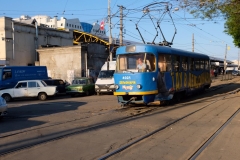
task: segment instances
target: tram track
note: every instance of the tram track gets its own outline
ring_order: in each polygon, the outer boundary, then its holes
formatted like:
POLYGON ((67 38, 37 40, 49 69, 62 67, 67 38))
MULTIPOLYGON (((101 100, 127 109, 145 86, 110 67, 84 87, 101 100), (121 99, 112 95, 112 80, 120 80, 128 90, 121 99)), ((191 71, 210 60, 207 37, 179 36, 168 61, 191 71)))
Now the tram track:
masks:
MULTIPOLYGON (((151 107, 153 106, 145 106, 139 105, 136 107, 124 107, 119 109, 108 111, 107 113, 116 111, 117 112, 125 112, 131 109, 133 109, 135 113, 128 113, 132 116, 128 117, 129 118, 136 116, 137 116, 150 112, 154 110, 159 109, 159 106, 151 107)), ((46 128, 53 127, 61 125, 64 125, 73 122, 75 122, 87 119, 90 117, 83 117, 85 118, 80 118, 72 120, 61 122, 40 127, 36 127, 32 129, 29 129, 21 131, 8 134, 6 134, 0 135, 0 139, 3 138, 5 138, 21 134, 29 132, 36 131, 40 129, 44 129, 46 128)), ((24 115, 25 116, 8 116, 4 118, 9 119, 14 119, 12 120, 18 119, 22 119, 38 117, 40 116, 39 115, 24 115)), ((213 88, 206 93, 208 93, 222 88, 225 87, 221 85, 213 88)), ((100 115, 107 114, 105 113, 100 113, 100 115)), ((105 124, 99 124, 100 126, 105 124)), ((44 115, 40 115, 41 116, 45 116, 44 115)), ((117 119, 116 121, 118 121, 117 119)))
MULTIPOLYGON (((138 145, 136 144, 144 140, 145 140, 151 136, 156 134, 184 119, 206 108, 212 105, 217 102, 226 98, 231 94, 234 94, 240 91, 240 89, 236 89, 236 90, 229 93, 227 95, 217 99, 210 103, 196 110, 181 117, 151 132, 125 145, 110 152, 106 154, 99 158, 97 159, 100 160, 104 160, 112 157, 117 154, 121 153, 122 151, 126 150, 134 145, 138 145)), ((237 114, 240 112, 240 108, 219 128, 200 148, 188 159, 192 160, 196 159, 196 158, 207 146, 226 126, 235 116, 237 114)))
MULTIPOLYGON (((94 130, 111 125, 122 123, 131 119, 138 117, 154 110, 159 109, 159 107, 147 107, 148 109, 143 112, 134 114, 132 114, 129 116, 116 119, 105 122, 99 123, 100 124, 95 124, 89 127, 84 127, 75 129, 73 130, 63 132, 65 133, 59 134, 54 135, 56 136, 44 137, 39 137, 35 139, 31 140, 31 142, 23 143, 21 143, 21 145, 13 147, 5 148, 6 149, 1 149, 1 147, 4 147, 4 145, 0 145, 0 153, 0 157, 4 155, 10 154, 15 152, 33 147, 37 145, 48 143, 53 141, 57 140, 71 136, 89 131, 94 130)), ((14 136, 28 133, 42 129, 55 126, 73 122, 74 121, 66 121, 68 122, 63 122, 58 124, 45 126, 46 127, 40 127, 30 130, 28 130, 11 134, 1 136, 0 139, 0 140, 4 138, 10 138, 14 136)), ((125 108, 121 109, 120 109, 117 111, 124 110, 125 110, 125 108)))
MULTIPOLYGON (((23 144, 19 146, 7 148, 7 149, 0 151, 0 157, 4 155, 10 154, 15 152, 30 148, 35 146, 38 145, 51 142, 57 140, 68 137, 74 135, 89 131, 98 129, 104 127, 116 124, 122 123, 125 121, 139 117, 149 112, 153 111, 157 109, 163 109, 165 110, 167 108, 155 107, 145 107, 149 109, 143 112, 135 114, 127 117, 116 119, 110 121, 97 124, 93 125, 90 127, 78 128, 78 129, 67 132, 65 132, 62 134, 58 135, 54 137, 46 137, 42 139, 40 139, 34 140, 27 144, 23 144)), ((28 132, 29 132, 40 129, 42 128, 37 128, 33 130, 29 130, 24 132, 20 132, 13 135, 8 135, 7 137, 10 137, 18 134, 22 134, 28 132)), ((70 123, 71 121, 67 122, 62 122, 61 124, 57 124, 54 126, 58 125, 70 123)), ((127 108, 123 108, 118 110, 116 111, 122 111, 127 110, 127 108)), ((50 126, 44 126, 47 127, 52 127, 52 125, 48 125, 50 126)), ((6 135, 5 137, 0 137, 0 139, 2 138, 6 138, 6 135)), ((166 128, 167 126, 166 127, 162 127, 162 129, 166 128)), ((175 123, 178 121, 180 121, 181 120, 177 120, 175 123)), ((192 114, 194 114, 193 112, 192 114)), ((170 125, 172 125, 171 123, 170 125)))
MULTIPOLYGON (((0 139, 3 138, 11 137, 12 136, 29 132, 34 131, 41 129, 52 127, 53 127, 66 124, 73 122, 75 122, 88 119, 89 118, 87 115, 87 117, 71 120, 48 125, 40 127, 36 127, 32 129, 28 129, 23 131, 16 132, 8 134, 0 135, 0 139)), ((140 106, 142 107, 135 110, 143 110, 145 111, 140 111, 134 114, 129 114, 132 115, 125 118, 121 119, 123 118, 113 120, 113 122, 130 118, 137 116, 139 116, 152 111, 158 108, 156 107, 146 107, 140 106)), ((30 116, 10 116, 5 119, 17 119, 32 118, 40 116, 38 115, 34 116, 28 115, 30 116)), ((96 116, 105 114, 116 111, 117 112, 122 112, 126 111, 131 108, 120 108, 122 109, 112 110, 107 112, 101 113, 97 113, 99 114, 94 116, 96 116)), ((105 124, 105 123, 97 125, 99 127, 105 124)), ((106 125, 108 123, 107 121, 106 125)), ((45 115, 40 115, 43 116, 45 115)))
POLYGON ((240 108, 233 114, 232 114, 230 118, 216 131, 204 144, 200 147, 199 148, 189 159, 190 160, 195 160, 203 151, 204 150, 205 150, 210 143, 221 133, 224 128, 226 128, 226 127, 232 120, 238 113, 239 115, 240 109, 240 108))

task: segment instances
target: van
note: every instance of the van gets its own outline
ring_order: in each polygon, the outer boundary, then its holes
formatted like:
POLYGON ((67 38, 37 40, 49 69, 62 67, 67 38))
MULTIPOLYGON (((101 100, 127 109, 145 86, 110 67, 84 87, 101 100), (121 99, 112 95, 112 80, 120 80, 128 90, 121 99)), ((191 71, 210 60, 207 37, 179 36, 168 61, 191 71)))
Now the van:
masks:
POLYGON ((45 66, 7 66, 3 67, 0 67, 0 89, 12 88, 13 87, 19 82, 17 81, 26 80, 31 80, 38 79, 36 80, 48 79, 47 67, 45 66))
POLYGON ((105 63, 102 67, 95 84, 95 93, 96 91, 97 95, 100 95, 100 93, 113 93, 115 90, 114 83, 114 79, 113 75, 115 71, 116 67, 116 61, 107 61, 109 62, 105 62, 105 63))

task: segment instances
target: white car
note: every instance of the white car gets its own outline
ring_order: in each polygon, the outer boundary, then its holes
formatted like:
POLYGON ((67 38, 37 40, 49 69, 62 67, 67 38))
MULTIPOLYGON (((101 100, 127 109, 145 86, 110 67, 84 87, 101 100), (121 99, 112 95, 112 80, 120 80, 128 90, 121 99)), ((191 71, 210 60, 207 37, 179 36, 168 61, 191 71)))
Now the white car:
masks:
POLYGON ((4 100, 1 96, 0 98, 0 120, 3 116, 7 115, 7 105, 5 99, 4 100))
POLYGON ((44 81, 40 80, 26 80, 24 81, 19 81, 14 88, 0 90, 0 95, 8 102, 15 98, 28 97, 38 97, 39 100, 46 100, 47 98, 47 96, 52 96, 56 94, 56 86, 48 86, 44 81))

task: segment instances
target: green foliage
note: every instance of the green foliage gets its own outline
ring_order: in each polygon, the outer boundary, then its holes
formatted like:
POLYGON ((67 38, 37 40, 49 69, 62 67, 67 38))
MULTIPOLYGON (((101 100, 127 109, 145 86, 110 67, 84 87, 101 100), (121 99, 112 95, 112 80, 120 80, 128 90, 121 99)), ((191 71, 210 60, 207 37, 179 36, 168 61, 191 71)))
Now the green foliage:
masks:
POLYGON ((193 15, 197 18, 213 20, 215 19, 224 18, 225 22, 224 26, 225 28, 224 32, 232 36, 234 41, 233 41, 236 46, 240 48, 240 1, 238 0, 180 0, 180 5, 181 7, 186 9, 193 15))

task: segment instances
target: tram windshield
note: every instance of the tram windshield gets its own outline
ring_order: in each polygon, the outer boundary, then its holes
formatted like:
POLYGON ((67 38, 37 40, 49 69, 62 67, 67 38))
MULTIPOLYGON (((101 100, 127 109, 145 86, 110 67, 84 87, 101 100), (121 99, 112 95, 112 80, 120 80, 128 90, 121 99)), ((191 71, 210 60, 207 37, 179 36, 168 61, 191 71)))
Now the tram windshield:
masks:
POLYGON ((117 65, 116 72, 119 73, 124 73, 141 72, 152 72, 156 70, 156 59, 154 55, 149 53, 136 53, 132 54, 132 53, 130 54, 122 54, 117 57, 117 65))

